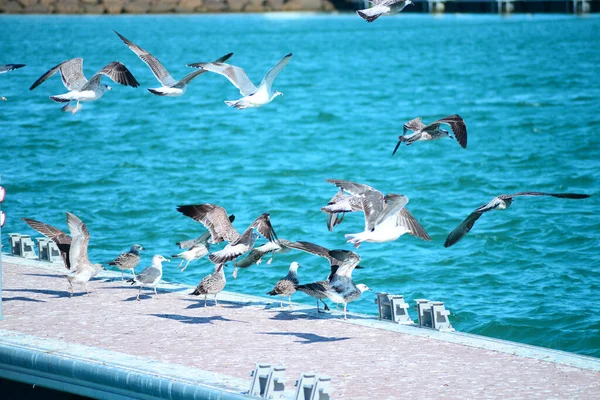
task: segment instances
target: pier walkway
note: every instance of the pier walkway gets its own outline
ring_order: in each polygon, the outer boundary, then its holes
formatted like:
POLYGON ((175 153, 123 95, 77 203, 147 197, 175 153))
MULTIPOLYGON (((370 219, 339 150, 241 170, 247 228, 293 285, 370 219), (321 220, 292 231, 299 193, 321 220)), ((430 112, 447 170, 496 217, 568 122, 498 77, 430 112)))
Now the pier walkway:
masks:
POLYGON ((191 287, 169 283, 159 286, 159 299, 151 298, 146 288, 140 302, 136 301, 137 288, 121 283, 120 272, 104 272, 88 284, 91 293, 88 297, 77 286, 75 296, 70 299, 61 265, 3 256, 3 304, 4 320, 0 322, 0 378, 15 380, 93 397, 116 398, 233 398, 243 398, 250 385, 250 373, 257 361, 286 366, 286 398, 293 398, 295 381, 303 371, 331 377, 333 399, 423 399, 428 398, 597 399, 600 393, 600 359, 454 332, 448 333, 380 321, 368 316, 352 314, 346 322, 338 311, 319 317, 313 308, 297 304, 291 310, 270 299, 223 292, 219 297, 219 306, 203 306, 203 300, 189 295, 191 287))

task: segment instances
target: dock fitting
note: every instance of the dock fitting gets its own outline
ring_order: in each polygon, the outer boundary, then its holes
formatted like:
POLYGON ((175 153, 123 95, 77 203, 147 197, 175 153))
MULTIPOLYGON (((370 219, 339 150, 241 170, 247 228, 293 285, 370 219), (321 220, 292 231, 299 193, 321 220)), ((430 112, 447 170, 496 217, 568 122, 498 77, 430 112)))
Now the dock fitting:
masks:
POLYGON ((325 376, 318 376, 314 373, 302 373, 300 379, 295 384, 297 388, 294 400, 330 400, 332 391, 331 381, 329 377, 325 376))
POLYGON ((440 331, 451 332, 455 330, 450 323, 448 318, 450 311, 446 309, 443 302, 431 301, 424 299, 416 299, 419 320, 418 321, 418 327, 434 329, 440 331))
POLYGON ((393 295, 383 292, 381 293, 377 293, 377 297, 374 304, 378 304, 379 314, 379 320, 387 320, 401 324, 410 325, 415 325, 408 313, 409 305, 404 300, 404 295, 393 295))
POLYGON ((251 373, 252 380, 248 394, 250 396, 267 399, 274 399, 283 397, 285 386, 285 367, 281 366, 271 366, 271 364, 265 363, 256 363, 255 369, 251 373))

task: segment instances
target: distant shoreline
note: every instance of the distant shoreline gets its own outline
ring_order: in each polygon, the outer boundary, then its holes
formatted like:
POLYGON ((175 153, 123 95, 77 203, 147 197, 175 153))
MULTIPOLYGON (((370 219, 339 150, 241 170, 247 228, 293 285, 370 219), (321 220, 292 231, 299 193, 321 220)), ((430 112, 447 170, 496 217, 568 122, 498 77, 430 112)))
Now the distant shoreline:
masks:
MULTIPOLYGON (((365 1, 359 0, 6 0, 0 3, 0 14, 135 14, 243 13, 284 12, 309 12, 352 11, 365 7, 365 1)), ((575 14, 600 12, 600 2, 592 0, 581 1, 565 0, 471 0, 433 1, 415 0, 414 6, 408 7, 402 12, 431 13, 560 13, 575 14)))

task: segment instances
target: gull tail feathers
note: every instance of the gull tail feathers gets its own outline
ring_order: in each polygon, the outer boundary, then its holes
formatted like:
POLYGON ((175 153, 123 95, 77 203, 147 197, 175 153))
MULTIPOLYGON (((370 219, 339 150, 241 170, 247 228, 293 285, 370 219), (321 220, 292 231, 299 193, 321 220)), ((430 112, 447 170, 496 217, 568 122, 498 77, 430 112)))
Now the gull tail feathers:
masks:
POLYGON ((374 10, 373 8, 369 8, 371 9, 357 10, 357 14, 362 18, 368 22, 372 22, 382 15, 382 13, 378 10, 374 10))
POLYGON ((57 95, 55 96, 50 96, 50 100, 51 99, 56 102, 61 103, 70 102, 71 100, 70 96, 68 97, 65 95, 57 95))
POLYGON ((151 93, 160 96, 166 96, 167 94, 163 92, 156 89, 148 88, 147 90, 151 93))

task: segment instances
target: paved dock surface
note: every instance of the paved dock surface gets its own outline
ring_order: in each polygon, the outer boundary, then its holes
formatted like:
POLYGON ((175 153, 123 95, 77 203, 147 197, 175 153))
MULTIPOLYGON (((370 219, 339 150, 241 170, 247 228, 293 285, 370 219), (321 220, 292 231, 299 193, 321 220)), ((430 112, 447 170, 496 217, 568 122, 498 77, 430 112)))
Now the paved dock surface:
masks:
POLYGON ((141 301, 136 301, 137 288, 120 281, 120 273, 103 273, 88 284, 90 296, 77 287, 75 296, 69 298, 68 285, 61 266, 44 263, 22 262, 15 258, 3 256, 3 301, 4 321, 0 321, 0 329, 43 339, 68 343, 175 365, 179 368, 204 370, 216 377, 230 377, 232 382, 250 382, 249 373, 257 361, 286 366, 287 388, 293 389, 293 382, 304 372, 313 372, 331 377, 335 399, 438 398, 600 399, 600 360, 566 353, 454 333, 443 333, 378 321, 366 316, 352 315, 347 323, 338 312, 319 317, 310 307, 295 304, 292 310, 268 299, 225 293, 219 295, 220 305, 203 307, 203 299, 189 295, 191 288, 181 285, 165 285, 159 288, 158 299, 146 288, 141 301))

